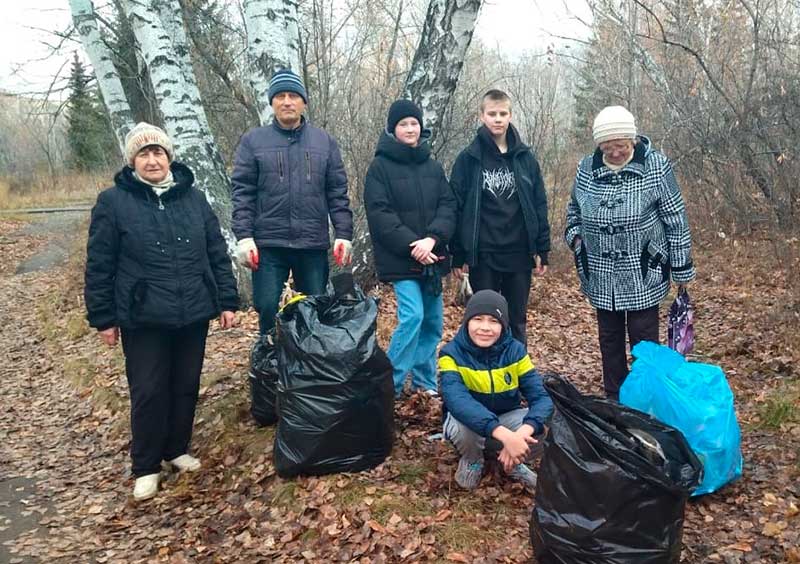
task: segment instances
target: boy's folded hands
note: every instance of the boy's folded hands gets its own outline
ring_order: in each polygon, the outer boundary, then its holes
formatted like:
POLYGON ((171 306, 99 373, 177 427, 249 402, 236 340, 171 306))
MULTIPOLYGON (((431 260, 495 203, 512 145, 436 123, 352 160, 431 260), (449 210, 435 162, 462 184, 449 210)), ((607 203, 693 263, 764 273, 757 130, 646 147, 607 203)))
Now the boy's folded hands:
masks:
POLYGON ((510 472, 515 466, 524 462, 530 453, 530 446, 539 442, 533 437, 534 429, 529 425, 524 423, 516 432, 502 426, 497 427, 491 435, 503 444, 503 448, 499 454, 498 459, 506 472, 510 472))

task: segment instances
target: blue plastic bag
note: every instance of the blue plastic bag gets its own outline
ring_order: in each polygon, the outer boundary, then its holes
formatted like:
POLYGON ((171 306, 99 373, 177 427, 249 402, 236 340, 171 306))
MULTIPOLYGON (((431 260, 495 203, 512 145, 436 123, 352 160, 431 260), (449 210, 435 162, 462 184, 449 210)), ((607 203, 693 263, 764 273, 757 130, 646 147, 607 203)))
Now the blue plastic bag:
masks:
POLYGON ((696 496, 713 492, 742 475, 742 462, 740 429, 736 418, 732 392, 721 368, 714 365, 690 362, 677 352, 667 347, 645 341, 637 344, 632 352, 635 359, 631 371, 620 389, 620 403, 649 414, 666 424, 681 431, 704 466, 704 479, 691 496, 696 496))

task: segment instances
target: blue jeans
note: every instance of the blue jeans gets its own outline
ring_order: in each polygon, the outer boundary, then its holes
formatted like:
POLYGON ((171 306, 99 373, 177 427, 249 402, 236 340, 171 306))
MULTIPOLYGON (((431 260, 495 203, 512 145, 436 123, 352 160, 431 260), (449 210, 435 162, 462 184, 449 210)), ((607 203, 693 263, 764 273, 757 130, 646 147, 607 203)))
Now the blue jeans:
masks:
POLYGON ((317 295, 325 293, 329 268, 326 250, 310 250, 260 247, 259 252, 259 268, 252 273, 254 307, 259 314, 259 328, 262 335, 267 333, 274 326, 281 296, 290 272, 292 273, 295 290, 307 295, 317 295))
POLYGON ((412 376, 412 389, 437 390, 436 371, 436 349, 442 337, 443 315, 442 295, 434 296, 424 292, 418 280, 402 280, 393 283, 397 304, 398 324, 393 334, 387 354, 393 366, 395 395, 402 393, 406 375, 410 372, 412 376))

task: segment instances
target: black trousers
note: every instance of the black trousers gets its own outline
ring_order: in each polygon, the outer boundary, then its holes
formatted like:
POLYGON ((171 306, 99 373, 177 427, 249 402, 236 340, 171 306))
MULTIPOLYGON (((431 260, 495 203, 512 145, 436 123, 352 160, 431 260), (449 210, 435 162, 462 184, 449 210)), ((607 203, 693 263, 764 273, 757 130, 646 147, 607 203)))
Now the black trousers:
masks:
POLYGON ((509 323, 513 336, 527 347, 526 326, 526 316, 531 284, 531 270, 519 272, 508 272, 498 271, 481 264, 469 268, 470 283, 473 291, 488 289, 495 290, 505 297, 509 306, 509 323))
POLYGON ((626 327, 631 349, 639 342, 645 341, 659 342, 659 309, 657 305, 644 310, 632 311, 612 311, 597 309, 598 331, 602 360, 604 389, 607 397, 618 400, 620 388, 628 374, 628 357, 626 347, 626 327))
POLYGON ((121 334, 131 401, 131 421, 132 439, 131 444, 132 474, 137 477, 160 472, 161 460, 170 460, 188 452, 191 437, 209 322, 204 321, 176 329, 161 329, 157 328, 122 330, 121 334))

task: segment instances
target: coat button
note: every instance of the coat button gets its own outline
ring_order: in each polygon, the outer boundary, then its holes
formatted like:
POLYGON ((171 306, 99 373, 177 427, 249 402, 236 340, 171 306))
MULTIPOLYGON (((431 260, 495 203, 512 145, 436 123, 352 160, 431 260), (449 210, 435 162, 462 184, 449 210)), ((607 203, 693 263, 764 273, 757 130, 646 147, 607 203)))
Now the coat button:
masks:
POLYGON ((179 241, 181 241, 182 240, 180 236, 178 236, 177 239, 179 241))

